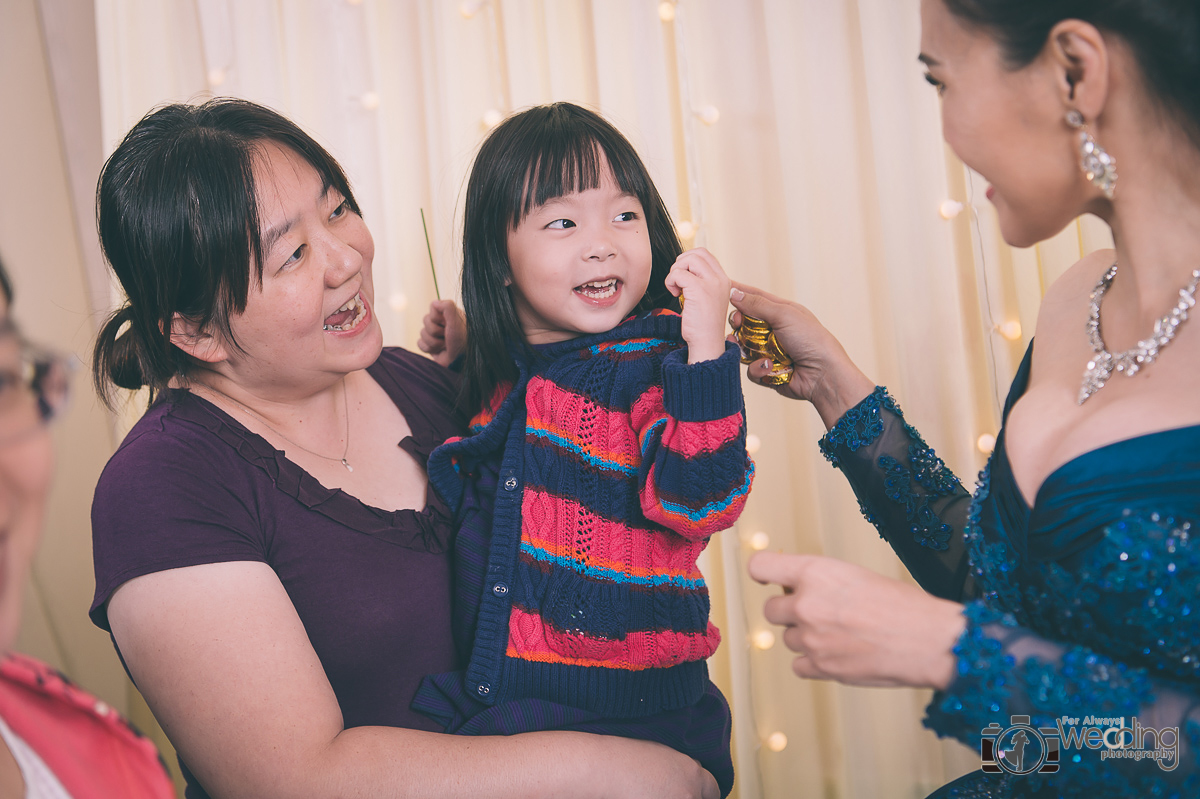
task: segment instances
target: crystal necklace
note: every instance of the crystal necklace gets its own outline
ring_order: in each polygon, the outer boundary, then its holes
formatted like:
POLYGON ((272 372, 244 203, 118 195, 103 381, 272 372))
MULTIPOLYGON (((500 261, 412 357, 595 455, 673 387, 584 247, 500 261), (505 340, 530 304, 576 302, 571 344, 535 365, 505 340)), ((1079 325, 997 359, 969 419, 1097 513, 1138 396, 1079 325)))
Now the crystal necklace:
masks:
POLYGON ((326 460, 337 461, 349 472, 354 472, 353 467, 348 463, 347 456, 350 443, 350 433, 349 410, 345 377, 343 380, 343 400, 346 416, 346 442, 342 456, 338 457, 327 456, 313 451, 297 443, 283 434, 273 426, 263 417, 248 406, 231 396, 209 385, 203 383, 199 384, 206 390, 224 397, 239 406, 260 421, 269 429, 284 440, 303 451, 326 460))
POLYGON ((1200 279, 1200 270, 1194 270, 1187 286, 1179 291, 1179 301, 1169 314, 1156 321, 1152 335, 1125 352, 1111 353, 1106 348, 1100 335, 1100 303, 1118 271, 1116 262, 1107 271, 1092 291, 1086 328, 1093 355, 1087 364, 1077 402, 1081 405, 1104 385, 1114 372, 1122 372, 1128 376, 1132 376, 1156 359, 1161 348, 1167 345, 1175 336, 1179 325, 1188 318, 1189 310, 1196 305, 1195 296, 1200 279))

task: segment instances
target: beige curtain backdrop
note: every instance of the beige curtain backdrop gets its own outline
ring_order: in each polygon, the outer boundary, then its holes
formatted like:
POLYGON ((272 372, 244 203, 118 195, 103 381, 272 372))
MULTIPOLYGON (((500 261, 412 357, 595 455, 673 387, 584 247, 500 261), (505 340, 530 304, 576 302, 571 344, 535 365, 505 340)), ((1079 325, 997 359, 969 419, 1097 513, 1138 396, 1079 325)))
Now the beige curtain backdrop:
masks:
MULTIPOLYGON (((272 106, 293 118, 328 147, 347 169, 377 244, 375 275, 378 310, 388 343, 411 347, 434 288, 419 215, 424 208, 442 296, 457 294, 462 192, 472 155, 488 128, 513 110, 565 99, 597 108, 629 136, 646 161, 686 243, 709 247, 733 277, 805 302, 836 333, 861 365, 900 400, 909 418, 969 486, 983 464, 1007 385, 1033 330, 1043 288, 1082 254, 1111 242, 1104 225, 1084 219, 1039 248, 1013 251, 1001 242, 981 177, 969 175, 941 142, 938 100, 918 66, 919 0, 216 0, 3 0, 0 38, 5 122, 0 128, 0 248, 16 277, 19 318, 38 336, 87 358, 88 338, 117 301, 96 249, 89 195, 101 160, 138 118, 160 103, 235 94, 272 106)), ((737 528, 716 537, 703 562, 724 641, 711 670, 733 705, 738 797, 918 797, 979 763, 977 752, 937 739, 920 725, 927 691, 857 689, 795 679, 789 655, 760 614, 769 590, 747 580, 743 564, 755 548, 834 555, 899 578, 903 567, 858 512, 852 493, 816 451, 822 426, 810 408, 745 384, 758 473, 752 498, 737 528)), ((147 727, 153 724, 107 644, 83 617, 92 589, 87 511, 96 475, 138 407, 113 420, 97 408, 82 374, 75 409, 57 433, 62 460, 46 542, 38 562, 21 648, 51 661, 147 727)))

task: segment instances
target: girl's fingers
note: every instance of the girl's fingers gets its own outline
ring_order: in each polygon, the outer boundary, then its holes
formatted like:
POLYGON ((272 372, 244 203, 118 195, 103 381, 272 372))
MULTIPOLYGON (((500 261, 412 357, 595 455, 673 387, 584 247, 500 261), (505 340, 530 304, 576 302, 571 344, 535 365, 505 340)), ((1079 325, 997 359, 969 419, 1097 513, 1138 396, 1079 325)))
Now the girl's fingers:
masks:
POLYGON ((705 248, 701 247, 697 247, 682 253, 677 259, 677 263, 682 260, 689 260, 701 264, 709 270, 723 271, 717 258, 705 248))
POLYGON ((702 248, 697 248, 681 254, 675 262, 674 268, 684 268, 696 275, 708 278, 724 277, 724 272, 716 258, 702 248))

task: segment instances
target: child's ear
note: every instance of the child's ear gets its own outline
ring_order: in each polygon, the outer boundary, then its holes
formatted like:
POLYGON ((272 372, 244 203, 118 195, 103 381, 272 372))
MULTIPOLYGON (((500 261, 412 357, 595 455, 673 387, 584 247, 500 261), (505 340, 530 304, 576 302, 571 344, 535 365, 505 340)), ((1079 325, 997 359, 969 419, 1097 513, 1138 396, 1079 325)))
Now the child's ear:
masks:
POLYGON ((171 343, 195 359, 208 363, 216 363, 226 360, 228 356, 227 350, 217 337, 203 331, 196 322, 176 312, 172 320, 170 337, 171 343))

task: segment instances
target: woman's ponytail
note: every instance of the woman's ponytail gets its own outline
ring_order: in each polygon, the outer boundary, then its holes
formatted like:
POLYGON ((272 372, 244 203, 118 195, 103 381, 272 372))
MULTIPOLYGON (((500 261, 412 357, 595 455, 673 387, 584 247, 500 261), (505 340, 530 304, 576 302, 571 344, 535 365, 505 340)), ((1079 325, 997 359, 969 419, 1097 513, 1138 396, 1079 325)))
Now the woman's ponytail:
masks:
POLYGON ((98 394, 103 402, 111 409, 113 405, 112 386, 130 390, 139 390, 148 384, 144 369, 143 347, 132 330, 133 310, 128 304, 109 316, 98 335, 93 354, 93 380, 98 394))

